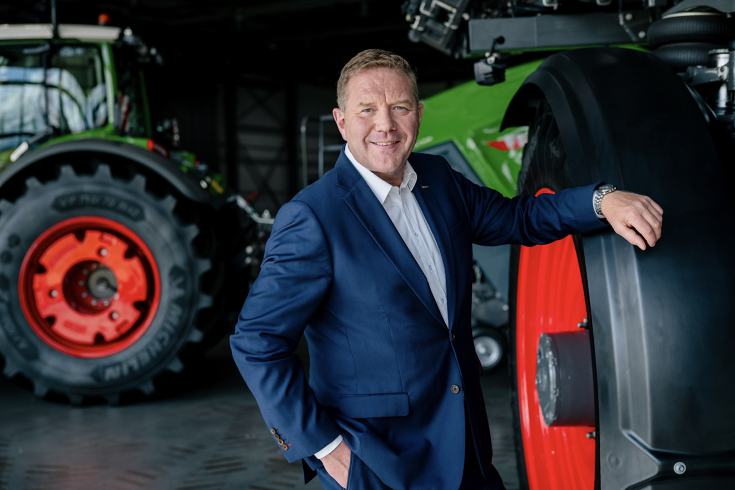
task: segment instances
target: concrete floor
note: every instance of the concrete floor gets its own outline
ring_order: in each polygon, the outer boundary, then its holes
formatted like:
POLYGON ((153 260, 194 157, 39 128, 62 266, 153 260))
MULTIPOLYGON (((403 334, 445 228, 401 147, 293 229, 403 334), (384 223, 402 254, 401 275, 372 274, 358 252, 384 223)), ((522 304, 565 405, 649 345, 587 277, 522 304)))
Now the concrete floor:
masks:
MULTIPOLYGON (((102 489, 125 490, 148 489, 172 490, 247 489, 258 490, 321 489, 318 480, 304 486, 300 464, 288 464, 266 428, 255 401, 242 380, 231 358, 227 344, 223 342, 214 348, 201 363, 194 367, 196 374, 185 376, 186 384, 178 387, 173 394, 164 394, 155 399, 117 407, 99 405, 76 408, 65 404, 35 399, 31 393, 5 379, 0 379, 0 490, 93 490, 102 489)), ((493 439, 494 461, 508 490, 518 489, 505 368, 482 379, 493 439)))

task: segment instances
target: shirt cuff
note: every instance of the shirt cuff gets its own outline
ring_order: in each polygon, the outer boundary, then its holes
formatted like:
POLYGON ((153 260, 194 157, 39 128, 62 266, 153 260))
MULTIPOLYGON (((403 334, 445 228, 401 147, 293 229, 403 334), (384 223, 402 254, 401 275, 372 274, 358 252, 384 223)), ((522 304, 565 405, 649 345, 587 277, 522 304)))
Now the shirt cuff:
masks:
POLYGON ((313 455, 320 460, 328 455, 336 449, 342 441, 343 438, 340 434, 335 440, 318 452, 313 455))

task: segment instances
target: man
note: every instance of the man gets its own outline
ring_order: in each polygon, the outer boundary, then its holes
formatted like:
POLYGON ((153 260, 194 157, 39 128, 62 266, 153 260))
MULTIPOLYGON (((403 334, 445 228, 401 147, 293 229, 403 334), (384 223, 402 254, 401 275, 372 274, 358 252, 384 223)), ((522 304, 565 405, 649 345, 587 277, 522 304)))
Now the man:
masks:
MULTIPOLYGON (((332 112, 346 144, 334 169, 279 210, 260 274, 245 303, 231 342, 234 358, 258 402, 267 426, 289 462, 302 460, 307 481, 317 472, 324 489, 503 489, 503 485, 492 463, 491 443, 470 326, 472 243, 495 245, 505 243, 539 244, 605 227, 593 208, 594 184, 536 198, 527 195, 508 200, 495 191, 472 184, 451 169, 442 157, 412 153, 424 109, 418 98, 415 77, 405 59, 381 50, 366 50, 345 65, 338 83, 338 108, 332 112), (293 351, 305 331, 311 360, 309 382, 293 351)), ((602 212, 613 228, 641 249, 654 245, 661 233, 662 210, 649 198, 619 191, 602 197, 602 212)))

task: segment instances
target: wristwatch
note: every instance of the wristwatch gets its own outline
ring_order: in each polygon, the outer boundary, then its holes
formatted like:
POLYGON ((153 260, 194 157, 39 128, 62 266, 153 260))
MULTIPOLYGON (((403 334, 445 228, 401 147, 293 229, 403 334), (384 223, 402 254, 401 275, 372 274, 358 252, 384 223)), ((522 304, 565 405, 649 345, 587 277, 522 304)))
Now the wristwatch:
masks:
POLYGON ((593 204, 596 215, 599 219, 606 219, 601 209, 601 203, 604 196, 617 190, 615 186, 611 184, 603 184, 597 188, 594 192, 593 199, 593 204))

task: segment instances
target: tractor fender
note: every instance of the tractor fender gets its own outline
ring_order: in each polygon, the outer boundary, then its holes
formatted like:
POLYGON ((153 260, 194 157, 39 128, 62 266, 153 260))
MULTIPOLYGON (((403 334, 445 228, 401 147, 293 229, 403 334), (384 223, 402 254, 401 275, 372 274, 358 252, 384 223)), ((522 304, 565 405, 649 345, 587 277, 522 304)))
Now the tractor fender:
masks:
POLYGON ((563 188, 604 181, 625 190, 649 196, 664 209, 663 235, 654 248, 640 251, 609 229, 583 236, 581 263, 591 323, 598 415, 598 472, 601 488, 659 488, 655 483, 679 480, 682 488, 695 488, 721 480, 732 483, 735 423, 731 410, 735 402, 735 362, 730 341, 735 310, 735 256, 730 249, 735 241, 735 219, 727 171, 703 115, 687 88, 671 68, 648 53, 618 48, 594 48, 565 51, 549 57, 529 76, 511 102, 502 127, 528 125, 536 113, 534 100, 547 99, 556 119, 567 159, 561 177, 563 188), (686 464, 686 474, 680 474, 678 463, 686 464))
POLYGON ((198 203, 210 203, 211 199, 208 193, 199 186, 197 182, 182 172, 175 163, 158 154, 124 142, 101 139, 80 139, 51 145, 22 155, 19 159, 0 174, 0 189, 13 179, 17 175, 32 166, 50 160, 56 160, 61 156, 66 157, 71 154, 80 154, 91 157, 96 154, 104 159, 105 156, 132 161, 154 173, 174 187, 185 198, 198 203))

